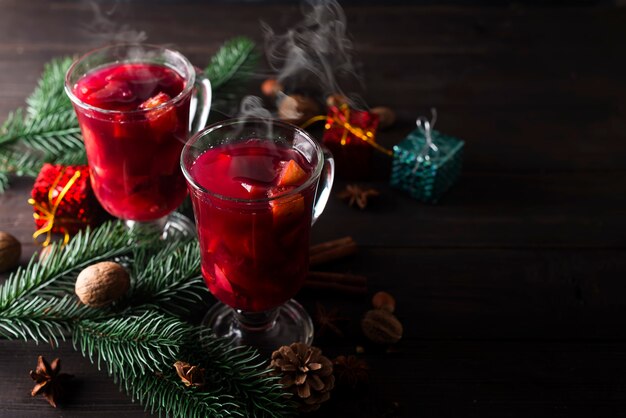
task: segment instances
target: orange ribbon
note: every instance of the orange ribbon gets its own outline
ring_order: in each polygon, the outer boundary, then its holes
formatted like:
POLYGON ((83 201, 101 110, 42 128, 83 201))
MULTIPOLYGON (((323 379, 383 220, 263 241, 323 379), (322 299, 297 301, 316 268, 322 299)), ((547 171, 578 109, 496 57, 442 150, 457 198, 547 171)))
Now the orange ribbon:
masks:
MULTIPOLYGON (((28 199, 28 203, 41 213, 34 213, 33 217, 37 220, 43 219, 47 222, 33 234, 33 238, 37 243, 37 239, 41 234, 46 234, 46 239, 42 244, 44 247, 50 244, 52 231, 56 220, 67 223, 78 222, 78 220, 67 218, 60 218, 56 216, 56 212, 65 196, 80 176, 81 172, 77 170, 58 194, 55 201, 53 194, 66 169, 63 169, 58 175, 50 188, 48 192, 48 204, 41 204, 37 202, 32 198, 28 199)), ((64 234, 63 246, 68 243, 70 236, 68 230, 62 226, 59 228, 64 234)))
POLYGON ((350 109, 347 104, 343 104, 338 108, 340 112, 338 115, 321 115, 313 117, 300 126, 303 130, 312 124, 319 121, 326 120, 325 128, 330 129, 334 123, 344 128, 344 131, 340 142, 342 146, 346 146, 348 134, 351 134, 361 139, 379 151, 393 157, 393 152, 383 147, 376 142, 374 138, 374 132, 368 129, 364 129, 354 126, 349 122, 350 118, 350 109))

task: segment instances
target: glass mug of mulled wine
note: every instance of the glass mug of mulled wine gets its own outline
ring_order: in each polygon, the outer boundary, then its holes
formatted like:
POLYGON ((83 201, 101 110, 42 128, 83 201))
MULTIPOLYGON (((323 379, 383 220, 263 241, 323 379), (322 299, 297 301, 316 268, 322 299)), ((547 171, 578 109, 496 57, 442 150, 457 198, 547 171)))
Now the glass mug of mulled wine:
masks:
POLYGON ((129 44, 107 46, 91 51, 74 62, 66 74, 65 90, 73 104, 84 140, 92 185, 97 198, 107 212, 126 221, 130 228, 161 231, 165 234, 194 234, 194 226, 187 218, 173 211, 181 204, 187 193, 187 187, 179 166, 180 153, 191 132, 196 132, 206 124, 211 102, 211 85, 207 78, 198 73, 191 63, 180 52, 157 46, 129 44))
POLYGON ((212 294, 223 303, 213 305, 204 320, 216 335, 230 338, 236 345, 250 345, 269 353, 282 345, 298 341, 312 343, 313 325, 307 312, 292 298, 302 286, 308 270, 309 237, 312 225, 322 213, 328 199, 334 176, 334 159, 310 135, 296 126, 282 122, 257 119, 234 119, 210 126, 196 135, 185 145, 181 157, 182 170, 186 178, 193 205, 201 253, 202 274, 212 294))

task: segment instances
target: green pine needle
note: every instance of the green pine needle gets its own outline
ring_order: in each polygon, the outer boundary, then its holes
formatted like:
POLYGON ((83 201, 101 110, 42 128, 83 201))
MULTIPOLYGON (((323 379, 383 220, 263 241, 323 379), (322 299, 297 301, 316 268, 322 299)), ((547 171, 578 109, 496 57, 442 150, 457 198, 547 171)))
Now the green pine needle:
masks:
POLYGON ((213 57, 208 65, 205 69, 205 73, 211 82, 212 88, 215 92, 229 83, 245 80, 253 71, 256 66, 258 59, 258 54, 255 49, 255 43, 250 39, 246 37, 236 37, 225 42, 220 49, 213 57))
POLYGON ((145 258, 145 254, 136 254, 134 267, 136 280, 136 284, 131 296, 131 304, 136 305, 139 301, 143 302, 142 306, 147 309, 156 308, 164 312, 178 316, 189 314, 193 308, 204 307, 203 301, 209 293, 200 273, 200 256, 197 241, 177 245, 177 247, 167 246, 158 253, 153 255, 146 263, 137 263, 138 259, 145 258))
POLYGON ((59 338, 65 340, 65 335, 70 332, 74 322, 80 319, 89 318, 99 318, 107 313, 103 310, 95 310, 80 303, 74 296, 67 295, 61 298, 46 298, 39 296, 21 301, 19 304, 14 304, 3 310, 0 316, 0 335, 8 339, 17 339, 32 340, 36 342, 45 341, 51 341, 56 347, 59 338))
POLYGON ((43 72, 36 88, 30 96, 25 100, 28 106, 27 110, 29 119, 34 120, 40 119, 44 116, 50 115, 64 111, 73 110, 71 102, 64 91, 65 74, 71 65, 74 59, 73 57, 56 58, 45 64, 43 72))
POLYGON ((132 376, 126 379, 120 379, 122 388, 131 396, 133 400, 138 400, 152 413, 158 412, 172 418, 201 418, 212 417, 216 418, 237 417, 253 417, 258 416, 255 411, 249 411, 231 395, 224 393, 219 389, 209 392, 185 387, 171 367, 162 373, 149 373, 142 375, 132 376))
POLYGON ((78 272, 89 265, 105 260, 131 253, 133 248, 129 244, 134 235, 125 228, 121 222, 109 222, 100 227, 93 230, 88 228, 84 231, 79 232, 65 248, 54 248, 43 262, 37 262, 35 255, 25 268, 19 267, 0 287, 0 318, 2 318, 5 311, 15 305, 23 302, 25 298, 40 296, 56 296, 59 291, 68 289, 68 285, 72 285, 78 272))
POLYGON ((111 222, 78 234, 64 248, 54 244, 44 260, 40 262, 33 258, 27 267, 16 271, 0 288, 0 338, 45 341, 56 344, 70 332, 75 348, 99 367, 104 366, 125 391, 151 411, 174 417, 255 417, 280 418, 291 416, 295 410, 276 378, 268 376, 265 361, 251 348, 231 347, 227 341, 215 337, 206 329, 190 325, 181 316, 200 303, 208 293, 200 276, 199 253, 196 241, 165 242, 153 236, 137 236, 130 232, 119 222, 111 222), (124 263, 130 271, 133 285, 127 297, 106 308, 92 308, 79 303, 73 293, 76 276, 82 268, 100 261, 112 259, 124 263), (187 361, 205 368, 206 385, 201 389, 184 387, 172 366, 177 360, 187 361))
POLYGON ((78 323, 73 334, 74 347, 79 346, 83 356, 88 356, 90 361, 94 362, 94 355, 99 369, 104 361, 109 374, 114 374, 124 379, 132 375, 139 375, 160 370, 174 363, 191 327, 186 323, 176 318, 164 315, 156 311, 148 311, 141 315, 127 315, 102 321, 85 320, 78 323))

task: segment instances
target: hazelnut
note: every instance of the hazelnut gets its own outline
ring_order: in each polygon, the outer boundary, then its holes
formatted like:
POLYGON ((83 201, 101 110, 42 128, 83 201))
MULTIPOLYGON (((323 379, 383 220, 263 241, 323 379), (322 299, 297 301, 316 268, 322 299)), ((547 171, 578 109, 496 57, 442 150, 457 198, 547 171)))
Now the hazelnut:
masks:
POLYGON ((5 272, 14 268, 18 265, 21 254, 21 243, 12 235, 8 233, 0 231, 0 273, 5 272))
POLYGON ((288 95, 281 100, 278 106, 278 115, 280 119, 294 124, 299 125, 305 122, 311 118, 319 114, 320 108, 318 104, 312 99, 308 97, 300 95, 288 95))
POLYGON ((387 107, 375 107, 369 110, 372 113, 378 115, 379 119, 379 127, 382 129, 388 128, 394 124, 396 119, 396 115, 394 111, 387 107))
POLYGON ((283 87, 279 81, 275 79, 271 78, 264 81, 261 86, 261 90, 264 95, 271 98, 275 97, 278 93, 283 90, 283 87))
POLYGON ((338 107, 344 104, 349 104, 349 100, 345 95, 337 93, 333 94, 332 94, 327 97, 326 102, 327 106, 331 107, 332 106, 338 107))
POLYGON ((361 327, 364 334, 368 339, 377 344, 393 344, 397 342, 402 338, 403 330, 402 324, 398 320, 392 313, 381 309, 375 309, 367 312, 361 322, 361 327))
POLYGON ((392 313, 394 312, 396 303, 394 298, 389 293, 382 291, 375 293, 372 299, 372 304, 375 309, 381 309, 392 313))
POLYGON ((93 307, 101 307, 107 305, 120 298, 127 292, 130 286, 130 278, 128 272, 120 265, 114 262, 101 262, 90 266, 81 271, 76 281, 75 288, 75 292, 83 304, 93 307))

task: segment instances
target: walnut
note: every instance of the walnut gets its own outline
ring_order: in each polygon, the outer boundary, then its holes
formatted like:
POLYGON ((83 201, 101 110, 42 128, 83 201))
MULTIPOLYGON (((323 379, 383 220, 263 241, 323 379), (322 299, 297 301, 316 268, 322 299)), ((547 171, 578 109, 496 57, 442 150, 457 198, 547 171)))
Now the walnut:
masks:
POLYGON ((100 262, 84 269, 79 275, 76 281, 75 288, 75 292, 83 304, 93 307, 101 307, 107 305, 120 298, 127 292, 130 286, 130 277, 126 270, 119 264, 112 262, 100 262))
POLYGON ((18 265, 21 254, 21 244, 15 237, 8 233, 0 231, 0 273, 13 269, 18 265))
POLYGON ((397 342, 401 339, 403 333, 403 329, 402 325, 392 313, 381 309, 375 309, 367 312, 364 317, 361 323, 362 330, 365 336, 373 342, 379 344, 393 344, 397 342))
POLYGON ((320 113, 320 108, 316 101, 308 97, 296 94, 286 96, 281 100, 278 106, 278 115, 281 120, 299 125, 305 122, 320 113))

